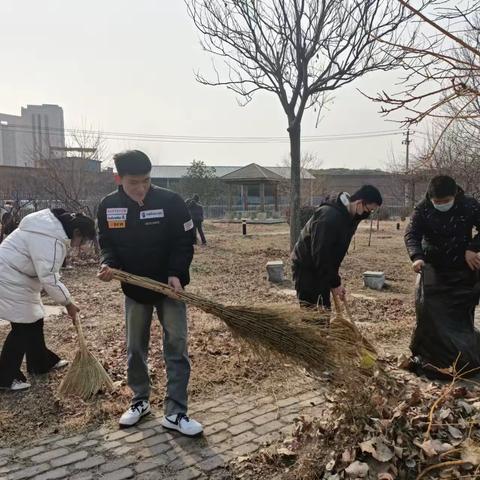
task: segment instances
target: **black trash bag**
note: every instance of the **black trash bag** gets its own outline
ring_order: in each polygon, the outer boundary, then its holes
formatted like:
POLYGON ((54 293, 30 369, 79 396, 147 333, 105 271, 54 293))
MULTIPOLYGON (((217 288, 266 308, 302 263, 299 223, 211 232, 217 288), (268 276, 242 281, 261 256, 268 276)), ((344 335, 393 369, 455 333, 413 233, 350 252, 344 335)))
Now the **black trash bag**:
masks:
POLYGON ((456 371, 461 373, 470 372, 470 376, 480 373, 480 332, 474 326, 474 313, 480 297, 478 275, 468 270, 439 270, 427 264, 418 278, 416 289, 416 309, 417 323, 412 338, 410 348, 418 366, 417 373, 424 374, 429 378, 451 378, 451 376, 438 372, 438 368, 447 369, 456 363, 456 371))

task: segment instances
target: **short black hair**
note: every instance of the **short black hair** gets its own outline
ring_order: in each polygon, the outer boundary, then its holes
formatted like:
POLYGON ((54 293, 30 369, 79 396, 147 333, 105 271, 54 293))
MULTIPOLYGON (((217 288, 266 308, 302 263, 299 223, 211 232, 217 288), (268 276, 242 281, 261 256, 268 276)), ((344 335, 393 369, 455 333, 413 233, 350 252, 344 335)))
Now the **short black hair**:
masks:
POLYGON ((375 187, 371 185, 364 185, 350 197, 350 201, 354 201, 361 200, 368 204, 374 203, 381 207, 383 200, 380 191, 375 187))
POLYGON ((199 196, 198 194, 194 194, 192 198, 193 201, 198 202, 199 200, 199 196))
POLYGON ((430 198, 435 198, 439 199, 451 196, 455 196, 458 192, 458 187, 456 181, 452 177, 445 175, 438 175, 431 179, 428 188, 427 193, 430 198))
POLYGON ((152 167, 151 161, 146 154, 138 150, 128 150, 126 151, 115 154, 113 158, 118 175, 122 176, 129 175, 143 175, 147 174, 151 171, 152 167))

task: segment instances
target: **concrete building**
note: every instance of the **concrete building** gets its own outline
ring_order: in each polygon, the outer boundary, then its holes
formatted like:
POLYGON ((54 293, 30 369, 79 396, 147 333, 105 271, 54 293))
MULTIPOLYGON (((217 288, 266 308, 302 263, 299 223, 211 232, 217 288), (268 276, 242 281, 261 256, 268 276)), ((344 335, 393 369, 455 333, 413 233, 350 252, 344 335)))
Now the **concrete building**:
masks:
POLYGON ((65 144, 64 117, 62 108, 57 105, 42 104, 44 105, 29 105, 22 107, 20 116, 0 113, 0 166, 37 167, 41 159, 51 155, 51 147, 64 148, 65 144))

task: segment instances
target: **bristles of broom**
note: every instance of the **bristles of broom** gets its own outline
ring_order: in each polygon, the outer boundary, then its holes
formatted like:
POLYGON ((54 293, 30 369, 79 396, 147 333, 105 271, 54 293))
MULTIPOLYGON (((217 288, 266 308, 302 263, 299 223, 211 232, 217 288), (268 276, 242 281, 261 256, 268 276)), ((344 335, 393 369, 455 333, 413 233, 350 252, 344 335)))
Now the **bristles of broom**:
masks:
POLYGON ((76 395, 86 400, 92 397, 102 390, 109 390, 113 388, 113 383, 106 371, 100 363, 88 349, 85 340, 80 320, 76 319, 75 325, 77 332, 79 344, 79 348, 71 365, 59 388, 59 393, 63 396, 72 395, 76 395))
POLYGON ((114 278, 123 282, 156 291, 174 299, 183 301, 219 318, 226 323, 232 333, 248 343, 256 350, 272 351, 295 361, 308 369, 317 373, 332 370, 351 369, 352 364, 358 364, 361 354, 362 338, 358 330, 352 328, 349 322, 342 317, 341 313, 337 314, 335 323, 330 326, 318 324, 319 312, 313 309, 301 309, 297 305, 255 306, 227 306, 188 292, 176 292, 167 285, 148 278, 138 276, 114 269, 114 278))

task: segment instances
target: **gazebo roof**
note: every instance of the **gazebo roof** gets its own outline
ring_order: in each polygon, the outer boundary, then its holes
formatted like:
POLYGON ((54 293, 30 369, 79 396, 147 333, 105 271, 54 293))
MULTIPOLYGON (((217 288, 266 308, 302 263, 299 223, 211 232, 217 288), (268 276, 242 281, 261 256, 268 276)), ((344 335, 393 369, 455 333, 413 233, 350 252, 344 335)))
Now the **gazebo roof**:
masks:
POLYGON ((271 170, 254 163, 253 163, 238 169, 221 177, 222 180, 233 183, 237 182, 248 181, 279 182, 283 181, 285 177, 271 170))
MULTIPOLYGON (((152 178, 177 180, 188 175, 189 165, 153 165, 151 174, 152 178)), ((225 176, 237 171, 246 168, 241 166, 212 166, 215 170, 213 173, 216 177, 221 179, 225 176)), ((265 170, 280 175, 285 180, 290 180, 290 167, 267 166, 269 167, 259 167, 265 170)), ((306 169, 301 169, 301 178, 305 180, 312 180, 316 178, 306 169)))
MULTIPOLYGON (((267 167, 269 170, 280 175, 285 179, 290 180, 291 176, 291 170, 289 166, 284 166, 286 167, 267 167)), ((307 169, 303 168, 301 168, 300 175, 302 180, 314 180, 315 178, 307 169)))

